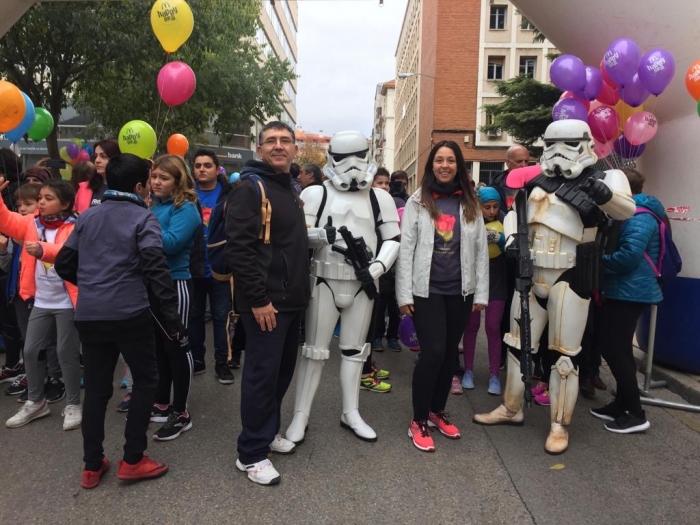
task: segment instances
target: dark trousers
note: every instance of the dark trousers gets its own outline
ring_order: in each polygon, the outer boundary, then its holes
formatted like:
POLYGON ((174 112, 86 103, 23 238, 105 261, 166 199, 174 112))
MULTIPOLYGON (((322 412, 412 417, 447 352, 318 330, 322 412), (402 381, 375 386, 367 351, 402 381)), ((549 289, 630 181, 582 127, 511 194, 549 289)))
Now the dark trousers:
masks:
POLYGON ((375 319, 375 329, 373 333, 375 339, 383 337, 385 334, 387 339, 398 339, 398 329, 400 321, 400 314, 396 299, 395 293, 393 290, 389 292, 380 293, 379 297, 375 300, 376 310, 375 319), (388 328, 385 319, 385 313, 388 310, 389 321, 388 328))
POLYGON ((637 380, 637 373, 636 364, 633 354, 633 338, 638 319, 650 305, 646 304, 613 300, 609 299, 597 308, 596 323, 596 341, 601 350, 602 355, 608 364, 617 384, 615 403, 622 409, 638 417, 642 416, 642 410, 637 380))
POLYGON ((14 306, 7 302, 6 296, 7 276, 0 279, 0 323, 2 326, 2 335, 4 336, 5 354, 5 366, 8 368, 14 368, 20 360, 21 342, 21 335, 15 313, 14 306))
POLYGON ((596 320, 595 309, 598 308, 592 299, 590 307, 586 328, 581 343, 582 348, 578 358, 580 369, 580 379, 592 379, 599 375, 599 369, 601 365, 601 350, 599 345, 595 342, 596 320))
POLYGON ((465 297, 461 295, 442 295, 430 293, 428 298, 414 297, 414 310, 413 318, 417 337, 420 342, 421 354, 414 369, 412 391, 414 421, 427 420, 429 412, 438 412, 444 410, 450 390, 452 378, 455 372, 458 353, 458 345, 472 307, 473 295, 465 297))
POLYGON ((125 431, 124 460, 131 465, 140 461, 147 446, 147 432, 158 379, 152 318, 150 312, 146 310, 134 318, 122 321, 79 321, 75 323, 79 332, 83 353, 85 391, 84 395, 82 428, 85 469, 96 471, 100 469, 103 456, 104 424, 107 405, 113 394, 114 372, 120 353, 130 368, 134 380, 125 431))
POLYGON ((228 352, 226 324, 228 314, 231 309, 231 288, 229 282, 221 281, 209 276, 209 278, 192 279, 192 289, 191 304, 189 314, 189 337, 194 361, 205 361, 205 315, 207 298, 208 296, 213 325, 214 347, 214 358, 216 363, 223 363, 227 362, 228 352))
MULTIPOLYGON (((193 368, 193 362, 188 337, 183 338, 179 341, 170 340, 160 327, 160 323, 154 321, 154 329, 156 333, 156 353, 159 378, 155 402, 161 405, 171 405, 171 391, 173 411, 181 413, 187 411, 187 404, 192 380, 193 368)), ((187 328, 191 285, 190 280, 174 280, 178 295, 178 310, 184 327, 187 328)))
POLYGON ((240 317, 245 328, 247 338, 246 355, 241 384, 241 411, 242 431, 238 438, 238 452, 240 461, 244 464, 252 464, 266 459, 270 450, 269 445, 279 431, 281 423, 281 404, 293 377, 297 355, 300 320, 301 312, 280 312, 276 314, 276 328, 271 332, 263 332, 251 312, 243 312, 240 317))

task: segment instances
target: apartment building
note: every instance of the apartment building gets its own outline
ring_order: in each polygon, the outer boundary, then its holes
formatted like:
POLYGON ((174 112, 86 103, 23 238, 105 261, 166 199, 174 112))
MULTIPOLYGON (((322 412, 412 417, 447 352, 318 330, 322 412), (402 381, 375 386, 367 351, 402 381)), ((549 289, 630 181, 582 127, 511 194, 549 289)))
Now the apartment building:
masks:
POLYGON ((380 167, 384 167, 390 172, 394 172, 394 159, 395 129, 394 125, 395 117, 395 80, 377 84, 375 95, 374 118, 373 134, 371 140, 370 153, 376 164, 380 167))
POLYGON ((311 133, 305 131, 299 127, 295 131, 296 143, 299 148, 306 146, 317 146, 328 150, 329 144, 331 137, 322 134, 321 132, 317 133, 311 133))
POLYGON ((533 43, 533 26, 520 14, 512 3, 506 0, 409 0, 407 6, 396 52, 396 108, 394 168, 407 171, 412 189, 419 183, 431 146, 442 140, 453 140, 459 144, 472 177, 476 181, 488 181, 493 174, 504 169, 505 152, 513 142, 506 133, 484 134, 478 128, 486 123, 486 115, 481 107, 501 101, 495 92, 496 83, 523 74, 548 82, 548 54, 556 51, 550 42, 533 43))

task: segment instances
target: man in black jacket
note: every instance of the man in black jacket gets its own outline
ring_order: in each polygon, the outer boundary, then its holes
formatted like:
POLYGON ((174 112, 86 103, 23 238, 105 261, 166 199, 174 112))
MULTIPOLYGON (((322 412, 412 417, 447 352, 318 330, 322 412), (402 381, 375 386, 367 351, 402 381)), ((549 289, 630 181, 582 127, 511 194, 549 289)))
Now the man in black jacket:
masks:
POLYGON ((288 454, 294 451, 294 444, 280 436, 280 407, 295 370, 301 314, 307 307, 310 296, 307 229, 301 202, 292 185, 290 167, 298 150, 293 129, 278 120, 264 125, 258 137, 257 152, 262 161, 249 161, 241 173, 241 184, 232 190, 226 218, 227 260, 235 281, 235 302, 246 332, 246 357, 242 377, 241 400, 241 416, 243 429, 238 439, 237 469, 246 472, 251 481, 264 485, 277 484, 281 477, 267 458, 269 452, 288 454), (261 219, 262 191, 251 175, 260 177, 271 206, 269 232, 261 219))

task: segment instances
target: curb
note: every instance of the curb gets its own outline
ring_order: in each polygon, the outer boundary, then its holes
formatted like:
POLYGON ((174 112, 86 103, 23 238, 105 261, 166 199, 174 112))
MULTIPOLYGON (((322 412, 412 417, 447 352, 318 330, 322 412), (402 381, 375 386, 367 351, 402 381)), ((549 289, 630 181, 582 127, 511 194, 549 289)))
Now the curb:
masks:
MULTIPOLYGON (((670 391, 680 396, 687 402, 691 404, 700 406, 700 376, 685 373, 674 370, 658 365, 654 365, 652 371, 652 380, 663 380, 667 382, 666 388, 670 391)), ((646 359, 646 353, 634 347, 634 357, 638 364, 640 373, 644 375, 646 359)))

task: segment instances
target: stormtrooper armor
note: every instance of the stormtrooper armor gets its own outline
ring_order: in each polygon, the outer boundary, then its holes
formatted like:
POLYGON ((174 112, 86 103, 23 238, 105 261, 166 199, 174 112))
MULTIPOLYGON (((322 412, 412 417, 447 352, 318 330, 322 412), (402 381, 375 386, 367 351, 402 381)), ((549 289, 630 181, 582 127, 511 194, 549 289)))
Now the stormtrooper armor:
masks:
MULTIPOLYGON (((301 193, 307 223, 310 245, 314 250, 311 262, 311 280, 312 296, 306 315, 306 338, 298 368, 294 416, 286 434, 286 438, 298 444, 304 440, 313 401, 325 362, 329 357, 329 347, 337 320, 341 319, 340 342, 341 355, 340 381, 342 396, 341 426, 352 431, 359 439, 372 442, 377 440, 375 431, 364 422, 359 412, 359 392, 362 369, 372 347, 365 341, 371 320, 373 301, 363 289, 353 266, 346 261, 344 256, 331 249, 328 228, 345 226, 355 238, 362 237, 373 254, 367 271, 375 281, 392 266, 398 254, 399 238, 398 214, 392 198, 387 191, 371 189, 376 166, 370 162, 367 139, 360 132, 348 131, 335 134, 330 142, 325 172, 329 179, 321 186, 310 186, 301 193), (370 191, 375 192, 378 215, 374 212, 370 191), (377 232, 382 236, 381 248, 377 254, 377 232)), ((344 240, 338 235, 335 245, 346 249, 344 240)))
MULTIPOLYGON (((606 216, 616 220, 624 220, 635 214, 635 206, 626 176, 619 170, 597 172, 589 167, 597 162, 589 126, 584 121, 562 120, 549 125, 544 136, 545 147, 541 162, 541 174, 533 178, 530 171, 526 178, 516 172, 509 181, 518 180, 528 194, 526 214, 529 232, 530 255, 533 263, 533 284, 529 300, 531 340, 533 351, 537 350, 542 333, 548 322, 549 349, 559 354, 552 367, 549 382, 551 426, 544 450, 551 454, 561 454, 568 448, 568 434, 566 428, 570 423, 578 393, 578 367, 575 359, 581 350, 581 342, 586 325, 590 298, 592 275, 598 268, 588 260, 584 261, 584 254, 599 263, 600 243, 596 240, 599 225, 603 224, 606 216)), ((493 412, 474 416, 475 422, 487 425, 504 424, 523 425, 522 405, 525 386, 520 371, 519 359, 510 353, 507 363, 507 377, 503 403, 493 412)), ((520 350, 520 302, 516 291, 511 310, 511 328, 503 340, 515 350, 520 350)), ((506 237, 517 232, 516 212, 510 212, 503 223, 506 237)))

